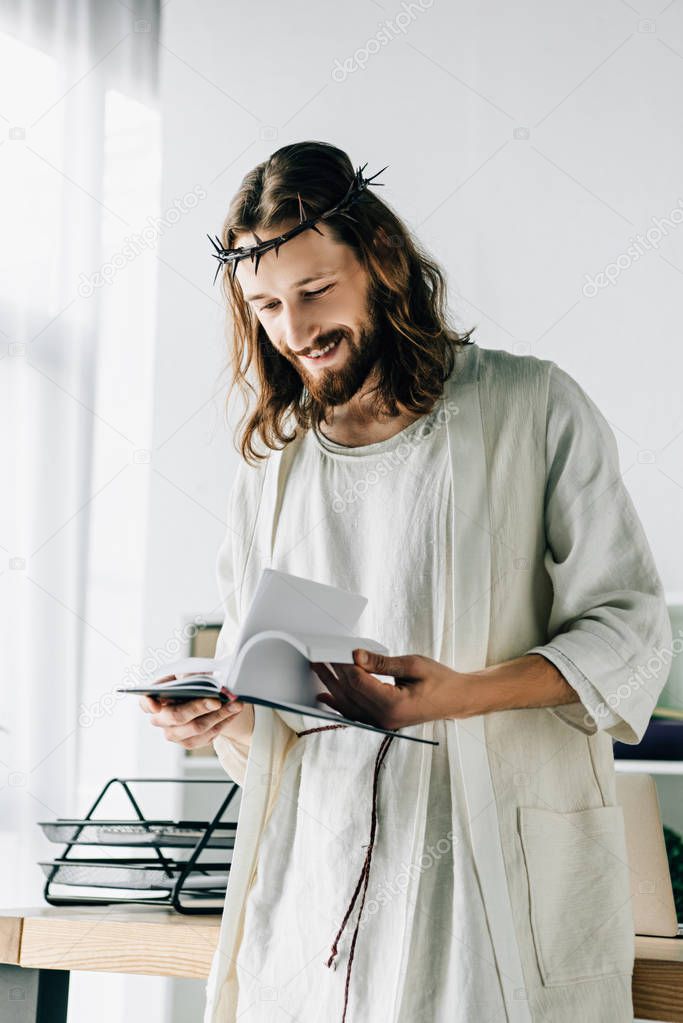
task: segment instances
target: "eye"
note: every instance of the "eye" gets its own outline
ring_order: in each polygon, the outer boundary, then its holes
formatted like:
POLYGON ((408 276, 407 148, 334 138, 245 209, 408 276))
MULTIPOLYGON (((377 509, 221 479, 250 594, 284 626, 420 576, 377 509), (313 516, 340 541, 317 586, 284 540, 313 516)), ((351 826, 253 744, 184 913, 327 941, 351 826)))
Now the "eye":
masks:
POLYGON ((315 297, 323 294, 334 286, 330 284, 322 288, 315 291, 309 292, 304 293, 305 297, 315 297))
MULTIPOLYGON (((318 297, 333 288, 334 284, 329 284, 315 291, 307 292, 303 293, 305 298, 309 299, 318 297)), ((278 303, 277 300, 273 300, 273 301, 259 308, 259 312, 268 311, 275 307, 278 303)))

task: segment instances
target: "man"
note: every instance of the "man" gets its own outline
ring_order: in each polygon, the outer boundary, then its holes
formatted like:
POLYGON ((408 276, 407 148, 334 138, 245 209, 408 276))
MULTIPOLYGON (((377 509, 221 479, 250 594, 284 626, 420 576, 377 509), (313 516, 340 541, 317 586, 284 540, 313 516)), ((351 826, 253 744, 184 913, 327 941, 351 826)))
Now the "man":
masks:
POLYGON ((405 742, 253 705, 165 707, 146 699, 152 722, 185 747, 212 742, 227 773, 244 787, 220 940, 207 987, 206 1023, 337 1020, 358 1023, 570 1023, 625 1023, 633 1018, 630 989, 634 947, 622 812, 616 803, 612 738, 638 743, 666 678, 661 659, 672 639, 662 588, 642 527, 620 476, 616 444, 605 419, 579 385, 553 362, 483 348, 446 325, 443 275, 341 150, 321 142, 285 146, 246 176, 230 208, 217 251, 231 314, 233 379, 254 405, 241 421, 241 462, 231 492, 227 534, 218 557, 218 578, 226 616, 216 654, 229 652, 263 567, 269 566, 362 593, 370 598, 357 630, 382 641, 392 653, 347 665, 312 665, 328 690, 320 700, 343 714, 439 744, 405 742))

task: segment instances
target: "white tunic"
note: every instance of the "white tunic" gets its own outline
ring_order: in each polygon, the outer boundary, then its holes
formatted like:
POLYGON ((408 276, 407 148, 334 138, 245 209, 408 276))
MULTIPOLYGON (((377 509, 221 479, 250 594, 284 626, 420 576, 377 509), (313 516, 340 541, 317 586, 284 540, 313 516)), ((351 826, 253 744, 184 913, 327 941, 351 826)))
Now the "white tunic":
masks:
MULTIPOLYGON (((648 541, 621 476, 616 439, 604 417, 579 384, 553 362, 472 345, 459 354, 459 372, 446 382, 444 410, 453 484, 453 665, 469 673, 516 658, 537 646, 580 692, 589 680, 597 695, 596 720, 591 722, 594 703, 497 711, 445 721, 451 782, 466 793, 473 855, 510 1023, 626 1023, 633 1018, 631 991, 634 945, 623 812, 617 804, 612 738, 639 743, 667 676, 673 639, 665 596, 648 541), (615 714, 614 722, 600 712, 606 707, 615 714)), ((316 806, 304 801, 300 787, 302 759, 311 736, 295 737, 307 725, 302 717, 257 706, 249 754, 221 735, 213 743, 227 774, 243 785, 238 828, 220 934, 207 985, 205 1023, 236 1023, 239 995, 237 964, 259 857, 273 809, 294 793, 301 812, 280 848, 283 879, 296 858, 303 895, 285 920, 292 960, 314 963, 318 948, 304 961, 310 940, 296 931, 300 920, 313 929, 326 958, 332 934, 321 935, 319 889, 331 892, 333 933, 350 895, 325 882, 328 858, 356 820, 355 804, 322 841, 323 827, 360 770, 353 758, 343 757, 338 778, 328 758, 329 786, 316 806), (317 825, 317 853, 302 865, 298 846, 306 846, 306 822, 317 825)), ((305 435, 299 434, 288 449, 276 449, 257 467, 240 464, 227 509, 227 530, 217 559, 217 577, 226 618, 216 648, 223 654, 235 648, 241 620, 265 567, 272 565, 273 541, 288 475, 299 456, 305 435)), ((421 745, 419 781, 403 776, 400 794, 407 806, 416 795, 411 854, 417 861, 424 837, 432 746, 421 745)), ((266 1019, 292 1019, 285 1006, 300 967, 274 970, 279 988, 252 987, 253 1004, 270 999, 266 1019)), ((386 947, 402 945, 399 978, 404 978, 412 935, 411 894, 404 904, 406 931, 370 945, 363 930, 357 947, 358 957, 364 944, 380 957, 386 947)), ((397 773, 388 769, 401 741, 394 737, 381 777, 382 829, 389 827, 397 773)), ((261 919, 248 920, 252 943, 260 922, 267 962, 287 959, 288 949, 276 948, 262 892, 261 919)), ((403 982, 395 992, 382 980, 383 959, 374 971, 382 988, 382 1019, 396 1020, 403 982)), ((353 1001, 348 1023, 374 1023, 378 1013, 353 1001)), ((389 532, 399 503, 392 485, 383 527, 389 532)), ((337 855, 339 888, 353 873, 337 855)), ((266 864, 277 897, 279 859, 266 864)), ((400 892, 383 906, 393 920, 400 892)), ((314 987, 325 1017, 323 982, 314 987)), ((344 939, 335 980, 343 973, 344 939)), ((463 813, 455 795, 453 815, 463 813)))
MULTIPOLYGON (((274 546, 272 567, 365 594, 370 599, 355 631, 382 641, 393 655, 418 653, 449 663, 452 649, 452 557, 450 468, 446 432, 433 413, 420 418, 388 440, 352 449, 336 444, 309 431, 287 477, 274 546)), ((393 738, 379 776, 378 821, 368 889, 350 977, 347 1022, 469 1023, 473 1020, 503 1023, 507 1016, 471 850, 463 790, 451 789, 444 722, 429 725, 440 744, 430 749, 429 803, 422 855, 410 860, 415 830, 421 744, 393 738), (402 986, 400 954, 406 934, 410 934, 410 956, 402 986)), ((237 965, 239 988, 238 1018, 245 1023, 271 1023, 276 1016, 311 1023, 341 1021, 349 950, 358 915, 358 901, 341 937, 335 970, 324 965, 360 875, 370 835, 374 762, 383 737, 347 727, 302 736, 289 753, 281 790, 260 843, 256 878, 248 899, 237 965)), ((319 719, 307 718, 307 728, 324 725, 319 719)), ((416 735, 417 727, 401 731, 416 735)))

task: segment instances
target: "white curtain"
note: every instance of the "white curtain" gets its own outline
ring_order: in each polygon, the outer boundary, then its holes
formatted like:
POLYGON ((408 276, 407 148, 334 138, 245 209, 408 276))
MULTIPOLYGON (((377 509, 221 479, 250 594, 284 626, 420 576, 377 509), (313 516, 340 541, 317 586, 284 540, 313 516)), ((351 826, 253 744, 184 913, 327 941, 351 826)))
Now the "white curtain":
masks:
POLYGON ((5 0, 0 11, 0 424, 3 482, 0 510, 0 900, 1 906, 41 904, 43 878, 37 862, 61 851, 45 842, 37 821, 83 814, 88 801, 109 775, 128 769, 103 696, 119 682, 127 663, 139 656, 156 284, 155 235, 149 219, 159 204, 160 137, 157 86, 159 0, 137 0, 133 6, 89 0, 5 0))

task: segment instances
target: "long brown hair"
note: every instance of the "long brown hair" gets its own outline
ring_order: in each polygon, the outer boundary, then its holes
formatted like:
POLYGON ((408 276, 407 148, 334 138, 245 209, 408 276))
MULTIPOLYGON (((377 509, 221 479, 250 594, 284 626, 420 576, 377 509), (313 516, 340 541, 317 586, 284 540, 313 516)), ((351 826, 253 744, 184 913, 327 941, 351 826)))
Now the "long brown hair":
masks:
MULTIPOLYGON (((382 346, 378 364, 378 380, 370 404, 373 416, 430 413, 454 367, 456 350, 471 344, 473 329, 461 335, 447 323, 445 278, 442 270, 424 251, 392 209, 378 197, 370 185, 348 215, 341 214, 324 221, 334 239, 350 246, 370 277, 369 297, 392 344, 382 346)), ((278 446, 290 443, 297 433, 286 434, 288 421, 306 429, 320 425, 327 409, 309 393, 293 365, 277 350, 246 301, 240 285, 227 266, 222 270, 222 289, 228 306, 230 383, 225 406, 237 385, 246 406, 237 428, 243 428, 239 448, 242 457, 253 465, 278 446), (267 450, 259 452, 254 446, 257 434, 267 450), (255 367, 256 387, 248 377, 255 367), (255 406, 250 409, 250 393, 255 396, 255 406)), ((329 143, 306 141, 282 147, 246 175, 231 202, 220 239, 225 248, 234 247, 237 235, 299 219, 298 191, 309 218, 328 209, 344 195, 354 176, 354 168, 347 154, 329 143)))

